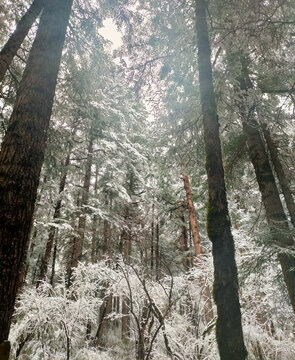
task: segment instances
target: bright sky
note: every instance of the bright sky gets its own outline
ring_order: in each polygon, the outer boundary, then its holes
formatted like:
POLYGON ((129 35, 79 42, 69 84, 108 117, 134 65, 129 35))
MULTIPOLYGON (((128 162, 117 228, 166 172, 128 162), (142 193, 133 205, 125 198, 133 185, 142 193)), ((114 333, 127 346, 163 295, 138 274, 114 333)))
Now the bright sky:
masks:
POLYGON ((111 50, 115 50, 116 49, 122 45, 122 41, 121 34, 118 30, 114 22, 111 18, 109 18, 103 21, 103 26, 99 31, 100 35, 101 35, 108 40, 109 40, 114 44, 111 46, 111 50))

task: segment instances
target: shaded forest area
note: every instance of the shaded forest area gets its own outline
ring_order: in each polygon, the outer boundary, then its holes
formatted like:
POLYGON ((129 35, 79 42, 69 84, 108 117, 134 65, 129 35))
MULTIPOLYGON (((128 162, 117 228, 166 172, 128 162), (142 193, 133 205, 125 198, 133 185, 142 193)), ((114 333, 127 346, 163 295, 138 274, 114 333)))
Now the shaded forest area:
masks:
POLYGON ((295 360, 295 204, 294 200, 295 184, 295 4, 293 0, 41 0, 1 0, 0 8, 0 360, 151 360, 295 360))

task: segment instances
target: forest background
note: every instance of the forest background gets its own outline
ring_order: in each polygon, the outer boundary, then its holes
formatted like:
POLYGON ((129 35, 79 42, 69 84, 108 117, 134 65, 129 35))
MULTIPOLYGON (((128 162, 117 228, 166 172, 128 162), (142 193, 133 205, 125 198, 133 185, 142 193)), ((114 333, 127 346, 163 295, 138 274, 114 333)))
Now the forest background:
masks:
POLYGON ((0 359, 81 359, 192 360, 295 359, 294 331, 295 281, 294 227, 295 109, 295 3, 290 0, 160 0, 100 0, 52 0, 16 1, 2 0, 0 7, 0 138, 1 142, 0 165, 0 359))

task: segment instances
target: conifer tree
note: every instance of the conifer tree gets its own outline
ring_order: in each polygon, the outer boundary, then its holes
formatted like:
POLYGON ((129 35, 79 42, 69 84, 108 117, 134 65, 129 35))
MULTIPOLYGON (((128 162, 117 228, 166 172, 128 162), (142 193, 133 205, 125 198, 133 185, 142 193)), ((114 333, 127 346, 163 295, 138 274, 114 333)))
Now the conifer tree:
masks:
POLYGON ((227 202, 223 168, 218 118, 213 86, 212 72, 210 54, 210 47, 206 17, 206 2, 203 0, 196 0, 196 22, 199 70, 199 81, 203 118, 205 148, 206 154, 206 167, 208 179, 208 189, 209 195, 207 221, 207 226, 208 234, 213 246, 214 276, 214 297, 217 307, 218 318, 216 326, 216 332, 217 340, 220 356, 222 360, 242 360, 246 358, 246 351, 243 337, 238 289, 238 284, 237 269, 235 261, 234 241, 233 240, 227 202))
POLYGON ((72 4, 71 0, 53 0, 47 2, 43 12, 38 30, 18 92, 10 122, 2 144, 0 156, 0 289, 0 344, 8 338, 12 315, 17 294, 21 286, 24 276, 29 237, 32 221, 40 173, 43 161, 49 123, 64 40, 72 4))

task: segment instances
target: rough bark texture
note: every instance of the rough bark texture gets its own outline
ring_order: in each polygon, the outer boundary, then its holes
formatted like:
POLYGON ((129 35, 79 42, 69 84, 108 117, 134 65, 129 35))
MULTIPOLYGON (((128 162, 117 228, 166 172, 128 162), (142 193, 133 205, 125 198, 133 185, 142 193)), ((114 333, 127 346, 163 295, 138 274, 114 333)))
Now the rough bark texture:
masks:
POLYGON ((35 202, 41 167, 43 162, 47 133, 52 107, 57 77, 64 40, 72 3, 71 0, 51 0, 46 3, 39 27, 18 92, 10 123, 3 141, 0 156, 0 292, 0 345, 8 336, 16 297, 21 281, 21 275, 25 266, 35 202))
POLYGON ((209 199, 208 203, 207 226, 208 234, 213 246, 214 274, 214 297, 217 307, 218 320, 216 326, 216 333, 219 352, 222 360, 242 360, 246 358, 246 351, 243 338, 238 290, 238 285, 237 270, 235 260, 234 242, 231 232, 231 226, 228 211, 220 140, 219 135, 219 125, 213 86, 211 59, 210 58, 211 53, 206 18, 206 2, 203 0, 196 0, 196 23, 200 88, 204 129, 204 136, 206 156, 206 166, 208 181, 209 199))
POLYGON ((39 15, 44 5, 45 0, 34 0, 33 2, 21 19, 17 25, 16 29, 10 37, 7 42, 2 49, 0 53, 0 82, 2 82, 3 78, 13 59, 20 47, 32 26, 35 21, 39 15))
MULTIPOLYGON (((41 262, 39 280, 38 278, 37 286, 37 288, 40 284, 46 277, 48 266, 50 259, 53 246, 56 229, 54 226, 51 226, 49 230, 49 234, 48 238, 44 255, 42 258, 41 262)), ((59 195, 64 191, 66 183, 67 173, 68 167, 70 163, 70 153, 68 153, 67 157, 64 164, 65 168, 63 175, 61 176, 59 190, 59 195)), ((60 213, 62 202, 61 198, 59 198, 56 203, 54 210, 53 219, 53 221, 59 218, 60 217, 60 213)))
POLYGON ((285 199, 286 204, 290 217, 292 225, 295 227, 295 204, 292 193, 290 189, 289 183, 285 173, 285 171, 278 154, 277 146, 273 140, 269 130, 267 128, 265 124, 262 128, 264 137, 270 154, 271 160, 274 166, 275 171, 277 175, 279 182, 281 188, 285 199))
MULTIPOLYGON (((240 88, 244 94, 241 98, 240 110, 243 123, 243 129, 246 136, 246 140, 250 159, 253 165, 261 194, 266 214, 267 219, 271 232, 273 238, 276 243, 283 248, 287 248, 294 245, 294 241, 289 233, 288 219, 284 211, 274 177, 269 160, 259 129, 259 125, 255 117, 254 108, 248 109, 245 106, 243 100, 246 100, 247 94, 247 90, 253 86, 249 77, 245 59, 242 59, 242 73, 239 79, 240 88)), ((281 266, 283 275, 294 312, 295 312, 295 257, 290 250, 283 250, 277 255, 281 266)))
POLYGON ((200 257, 202 252, 200 235, 199 233, 198 224, 194 207, 191 190, 189 178, 187 174, 183 174, 182 177, 184 182, 184 186, 186 193, 187 201, 189 216, 190 223, 192 232, 195 250, 195 256, 200 257))

